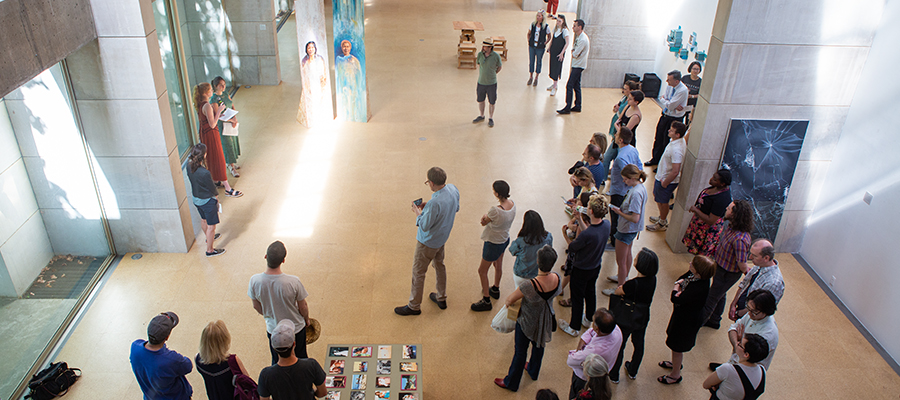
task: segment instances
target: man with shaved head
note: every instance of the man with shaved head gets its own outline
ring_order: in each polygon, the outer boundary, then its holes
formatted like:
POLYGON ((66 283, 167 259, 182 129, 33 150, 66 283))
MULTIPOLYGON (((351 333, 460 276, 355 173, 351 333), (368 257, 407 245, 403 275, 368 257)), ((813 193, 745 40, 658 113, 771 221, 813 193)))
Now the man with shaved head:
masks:
POLYGON ((758 289, 765 289, 774 295, 777 303, 782 298, 785 286, 782 275, 777 262, 774 258, 775 251, 771 242, 765 239, 758 239, 752 243, 747 259, 755 264, 748 272, 741 283, 729 309, 729 318, 735 322, 746 313, 746 299, 748 294, 758 289))

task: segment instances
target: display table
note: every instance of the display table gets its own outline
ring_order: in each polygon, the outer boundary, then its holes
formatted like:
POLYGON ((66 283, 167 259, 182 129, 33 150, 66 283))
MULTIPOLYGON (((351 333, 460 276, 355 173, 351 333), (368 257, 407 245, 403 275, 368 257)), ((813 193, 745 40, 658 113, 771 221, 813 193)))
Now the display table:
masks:
POLYGON ((421 400, 423 391, 421 345, 415 344, 396 344, 378 345, 360 344, 354 345, 328 344, 324 367, 326 374, 325 384, 327 391, 326 400, 421 400))
POLYGON ((475 31, 483 31, 484 27, 481 22, 473 21, 453 21, 452 23, 455 30, 461 30, 460 43, 467 42, 475 43, 474 34, 475 31))

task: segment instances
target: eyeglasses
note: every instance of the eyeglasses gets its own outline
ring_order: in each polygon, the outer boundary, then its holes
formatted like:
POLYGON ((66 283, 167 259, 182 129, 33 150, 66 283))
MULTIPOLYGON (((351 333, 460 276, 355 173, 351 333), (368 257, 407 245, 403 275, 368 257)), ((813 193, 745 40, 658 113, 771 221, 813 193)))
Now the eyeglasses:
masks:
POLYGON ((427 180, 423 183, 426 185, 428 185, 430 182, 430 180, 427 180))
POLYGON ((747 312, 752 316, 758 316, 762 314, 764 314, 759 310, 754 309, 756 308, 750 308, 749 304, 747 307, 747 312))

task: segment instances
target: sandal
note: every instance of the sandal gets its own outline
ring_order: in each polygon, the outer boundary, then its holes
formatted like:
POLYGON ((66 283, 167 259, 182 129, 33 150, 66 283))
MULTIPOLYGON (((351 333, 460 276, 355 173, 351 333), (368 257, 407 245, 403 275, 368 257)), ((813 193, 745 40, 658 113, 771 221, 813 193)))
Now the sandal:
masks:
POLYGON ((231 197, 239 197, 243 196, 243 193, 235 189, 229 190, 231 191, 226 190, 226 195, 230 196, 231 197))
MULTIPOLYGON (((674 368, 672 363, 669 361, 662 361, 658 363, 659 366, 666 369, 672 369, 674 368)), ((682 364, 681 368, 682 370, 684 369, 684 365, 682 364)))
POLYGON ((671 377, 667 375, 664 375, 657 378, 658 382, 659 382, 665 385, 669 385, 676 384, 680 383, 683 379, 681 376, 676 379, 671 377))
POLYGON ((566 299, 560 298, 558 301, 559 305, 563 307, 572 307, 570 299, 566 299))

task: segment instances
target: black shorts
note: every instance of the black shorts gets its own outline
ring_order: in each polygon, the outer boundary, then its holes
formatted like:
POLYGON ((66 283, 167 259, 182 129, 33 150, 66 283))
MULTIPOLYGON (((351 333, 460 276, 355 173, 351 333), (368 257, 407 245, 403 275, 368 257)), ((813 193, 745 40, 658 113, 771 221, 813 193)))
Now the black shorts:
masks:
POLYGON ((484 102, 486 96, 490 104, 495 104, 497 96, 497 84, 489 85, 485 85, 477 84, 477 102, 484 102))
POLYGON ((205 204, 201 206, 195 206, 198 210, 198 212, 201 218, 206 221, 207 225, 215 225, 219 223, 218 210, 218 202, 216 198, 210 198, 210 200, 205 204))

